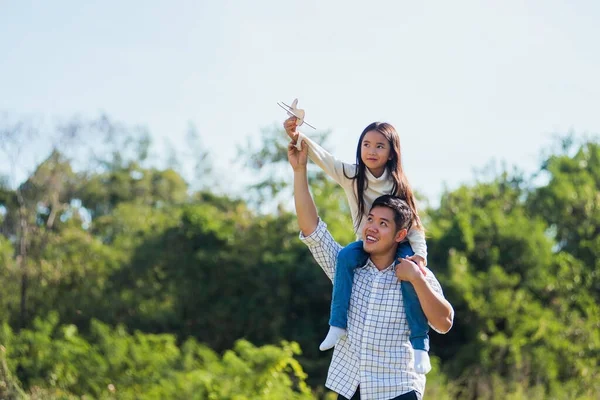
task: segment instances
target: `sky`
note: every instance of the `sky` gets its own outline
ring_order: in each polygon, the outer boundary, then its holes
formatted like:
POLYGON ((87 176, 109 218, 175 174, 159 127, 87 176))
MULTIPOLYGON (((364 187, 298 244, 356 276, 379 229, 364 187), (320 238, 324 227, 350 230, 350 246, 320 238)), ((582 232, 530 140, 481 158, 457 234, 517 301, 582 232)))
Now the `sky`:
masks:
MULTIPOLYGON (((328 150, 342 161, 353 162, 358 138, 365 126, 374 121, 391 122, 400 134, 404 169, 413 187, 434 202, 445 189, 472 182, 476 171, 492 162, 505 163, 531 173, 539 166, 542 152, 554 143, 556 135, 572 131, 579 135, 600 134, 600 2, 594 1, 411 1, 270 1, 24 1, 0 0, 0 111, 13 115, 35 115, 50 119, 80 115, 92 118, 104 113, 123 123, 148 126, 158 152, 166 140, 183 149, 188 125, 194 123, 221 183, 218 190, 238 195, 253 178, 237 161, 238 147, 260 138, 261 129, 281 124, 286 116, 275 102, 298 99, 307 121, 321 130, 331 130, 328 150)), ((7 164, 0 159, 0 171, 7 164)))

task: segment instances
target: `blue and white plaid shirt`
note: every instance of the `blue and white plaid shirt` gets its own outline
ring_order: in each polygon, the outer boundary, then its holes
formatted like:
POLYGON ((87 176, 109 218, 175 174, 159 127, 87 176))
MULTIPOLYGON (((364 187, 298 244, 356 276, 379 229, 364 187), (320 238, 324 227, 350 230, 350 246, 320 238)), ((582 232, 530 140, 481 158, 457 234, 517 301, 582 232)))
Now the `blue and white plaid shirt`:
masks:
MULTIPOLYGON (((414 353, 409 338, 409 330, 400 288, 393 264, 380 272, 369 259, 363 268, 358 268, 355 272, 348 314, 348 333, 335 347, 326 382, 326 387, 347 398, 351 398, 360 384, 360 394, 362 400, 388 400, 413 390, 421 397, 425 388, 425 375, 416 373, 414 369, 414 353)), ((316 230, 306 238, 300 232, 300 238, 308 247, 317 262, 332 282, 334 277, 337 256, 342 247, 334 240, 323 221, 319 220, 316 230)), ((427 270, 426 279, 431 288, 443 297, 441 286, 431 271, 427 270)))

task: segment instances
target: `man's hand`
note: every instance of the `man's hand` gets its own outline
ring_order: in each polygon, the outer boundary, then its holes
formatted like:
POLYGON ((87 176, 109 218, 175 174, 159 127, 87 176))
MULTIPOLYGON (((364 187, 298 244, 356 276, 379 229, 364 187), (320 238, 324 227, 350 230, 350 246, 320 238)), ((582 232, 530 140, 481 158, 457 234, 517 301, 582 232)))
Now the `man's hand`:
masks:
POLYGON ((305 170, 307 165, 308 151, 308 145, 302 140, 301 146, 302 150, 298 150, 295 146, 295 142, 291 142, 288 146, 288 160, 294 171, 305 170))
POLYGON ((294 115, 286 120, 285 120, 283 125, 285 129, 286 132, 294 144, 295 144, 298 138, 297 123, 297 119, 294 115))
POLYGON ((426 272, 424 268, 419 266, 415 263, 407 258, 399 259, 399 262, 396 267, 396 275, 398 279, 404 281, 413 282, 424 277, 426 272))
POLYGON ((447 333, 451 328, 453 323, 454 313, 453 309, 449 302, 441 295, 435 292, 424 277, 424 270, 407 257, 401 260, 396 267, 396 275, 399 280, 407 281, 412 284, 417 294, 420 304, 429 323, 440 333, 447 333))

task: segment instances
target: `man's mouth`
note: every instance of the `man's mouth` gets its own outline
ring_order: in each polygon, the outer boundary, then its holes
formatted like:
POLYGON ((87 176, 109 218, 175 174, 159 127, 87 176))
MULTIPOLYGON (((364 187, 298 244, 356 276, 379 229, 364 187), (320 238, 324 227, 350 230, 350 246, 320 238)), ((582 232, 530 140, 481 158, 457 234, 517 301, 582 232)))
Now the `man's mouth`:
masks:
POLYGON ((367 243, 374 243, 378 241, 378 239, 371 235, 367 235, 366 238, 365 237, 367 243))

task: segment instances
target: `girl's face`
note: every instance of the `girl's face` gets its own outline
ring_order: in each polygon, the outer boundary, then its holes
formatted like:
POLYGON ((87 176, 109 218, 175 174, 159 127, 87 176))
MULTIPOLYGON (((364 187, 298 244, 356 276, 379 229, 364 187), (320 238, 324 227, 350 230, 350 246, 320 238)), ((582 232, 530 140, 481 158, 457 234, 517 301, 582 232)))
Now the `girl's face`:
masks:
POLYGON ((386 163, 391 159, 391 145, 384 135, 372 129, 371 131, 367 132, 363 138, 361 145, 361 158, 363 162, 372 174, 376 177, 380 177, 385 170, 386 163))

